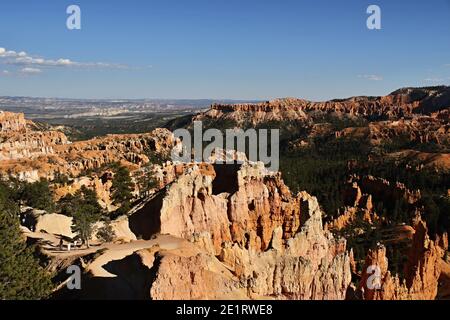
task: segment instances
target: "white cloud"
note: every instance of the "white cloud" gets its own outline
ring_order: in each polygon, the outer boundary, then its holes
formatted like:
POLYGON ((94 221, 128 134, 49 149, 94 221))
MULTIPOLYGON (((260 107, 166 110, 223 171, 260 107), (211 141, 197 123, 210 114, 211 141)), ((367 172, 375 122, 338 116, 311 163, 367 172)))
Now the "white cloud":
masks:
POLYGON ((61 58, 56 60, 39 57, 32 56, 23 51, 18 52, 0 47, 0 64, 3 60, 5 64, 20 66, 50 67, 68 67, 91 68, 115 68, 122 69, 129 68, 125 65, 100 62, 80 62, 72 61, 66 58, 61 58))
POLYGON ((382 81, 383 79, 383 77, 379 75, 376 75, 370 74, 368 75, 358 75, 358 78, 362 78, 367 80, 376 81, 382 81))
POLYGON ((10 71, 6 70, 4 70, 0 72, 0 76, 1 75, 7 76, 11 74, 10 71))
POLYGON ((20 70, 21 73, 24 74, 32 75, 41 73, 42 71, 41 69, 29 67, 25 67, 20 70))

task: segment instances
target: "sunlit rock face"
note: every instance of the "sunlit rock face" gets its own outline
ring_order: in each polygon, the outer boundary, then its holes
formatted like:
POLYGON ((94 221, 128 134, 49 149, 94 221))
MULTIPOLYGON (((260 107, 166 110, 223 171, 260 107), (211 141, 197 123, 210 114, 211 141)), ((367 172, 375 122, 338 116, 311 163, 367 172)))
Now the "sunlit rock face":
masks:
MULTIPOLYGON (((177 273, 170 272, 171 268, 181 268, 189 270, 194 277, 205 278, 204 272, 198 265, 205 264, 208 259, 217 259, 229 269, 237 282, 229 283, 224 287, 245 288, 247 298, 270 297, 281 299, 344 299, 347 288, 351 280, 350 258, 346 250, 345 240, 336 239, 322 227, 322 213, 316 199, 305 192, 293 195, 286 186, 278 173, 269 173, 262 164, 246 163, 239 165, 231 165, 222 167, 202 164, 191 167, 173 183, 150 200, 130 217, 130 229, 141 237, 150 239, 155 234, 167 234, 189 240, 210 257, 195 257, 197 264, 177 258, 180 266, 175 267, 174 262, 160 263, 157 278, 152 287, 153 297, 163 299, 170 297, 162 293, 167 290, 159 290, 158 285, 167 288, 171 283, 183 281, 177 273), (147 224, 154 226, 143 228, 147 224)), ((172 289, 170 298, 189 299, 190 295, 177 294, 172 289)), ((207 291, 216 291, 216 280, 212 280, 207 291)), ((187 285, 180 282, 180 288, 187 285)))
POLYGON ((446 115, 435 116, 437 113, 450 107, 450 91, 449 87, 443 87, 417 88, 406 88, 397 90, 386 96, 378 97, 354 97, 347 99, 340 99, 322 102, 314 102, 306 100, 293 98, 278 99, 261 103, 251 104, 215 104, 208 111, 197 116, 195 120, 219 119, 228 120, 232 120, 239 124, 248 123, 256 124, 264 122, 275 121, 293 121, 291 120, 303 121, 308 118, 307 112, 329 112, 368 117, 386 117, 396 119, 406 116, 416 114, 422 114, 429 115, 436 113, 434 117, 441 117, 446 115))
POLYGON ((156 129, 149 133, 137 134, 125 134, 109 135, 99 138, 71 143, 63 132, 49 130, 40 131, 32 121, 25 120, 23 114, 19 114, 7 112, 0 112, 0 171, 3 176, 10 176, 26 181, 33 182, 42 178, 52 180, 59 174, 77 177, 87 170, 97 169, 106 164, 120 162, 131 169, 137 169, 149 162, 148 151, 157 154, 168 154, 177 143, 172 133, 165 129, 156 129))
POLYGON ((435 240, 431 240, 428 235, 428 230, 425 223, 418 217, 414 223, 414 234, 411 247, 408 254, 408 260, 404 267, 404 278, 401 278, 397 275, 392 275, 388 268, 389 261, 386 257, 386 248, 381 245, 377 248, 369 251, 366 260, 359 288, 362 293, 362 297, 367 300, 432 300, 436 298, 438 292, 439 280, 441 273, 441 262, 446 250, 448 247, 448 238, 446 233, 441 237, 437 236, 435 240), (380 273, 379 288, 367 286, 371 282, 370 275, 367 271, 370 266, 378 266, 380 273))

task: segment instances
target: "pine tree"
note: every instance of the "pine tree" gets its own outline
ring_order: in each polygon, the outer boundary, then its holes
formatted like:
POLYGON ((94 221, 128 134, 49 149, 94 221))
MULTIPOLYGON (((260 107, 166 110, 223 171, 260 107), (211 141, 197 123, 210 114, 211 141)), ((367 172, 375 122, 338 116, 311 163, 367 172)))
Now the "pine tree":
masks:
POLYGON ((103 241, 104 242, 112 242, 116 236, 116 235, 113 229, 109 220, 105 220, 107 221, 104 221, 104 226, 100 228, 99 229, 96 234, 97 238, 103 241))
POLYGON ((28 205, 36 209, 45 210, 50 213, 54 208, 53 196, 48 182, 44 180, 41 181, 32 183, 28 183, 24 185, 20 193, 20 198, 28 205))
POLYGON ((117 168, 114 176, 112 186, 112 197, 114 205, 123 206, 121 211, 125 211, 129 210, 130 206, 130 200, 132 199, 133 183, 131 179, 129 171, 127 168, 121 166, 117 168))
POLYGON ((93 224, 98 221, 99 221, 102 215, 102 209, 98 203, 96 192, 83 186, 80 190, 76 192, 74 196, 69 198, 69 202, 65 204, 65 213, 71 215, 73 218, 73 232, 77 233, 86 245, 89 247, 89 241, 92 235, 93 229, 93 224))
POLYGON ((34 248, 26 245, 25 239, 20 230, 18 216, 19 210, 17 205, 11 200, 8 188, 0 183, 0 300, 9 299, 39 299, 48 297, 52 289, 52 285, 49 274, 39 265, 38 261, 33 254, 34 248))

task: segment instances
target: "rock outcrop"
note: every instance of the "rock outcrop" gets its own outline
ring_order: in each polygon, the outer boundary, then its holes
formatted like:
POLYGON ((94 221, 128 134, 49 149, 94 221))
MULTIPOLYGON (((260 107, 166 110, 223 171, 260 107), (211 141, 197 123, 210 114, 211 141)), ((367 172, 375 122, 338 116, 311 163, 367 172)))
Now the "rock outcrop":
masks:
POLYGON ((400 119, 393 121, 378 121, 372 122, 364 127, 349 127, 335 132, 335 137, 340 138, 366 140, 370 142, 372 146, 378 146, 389 143, 404 143, 406 142, 420 144, 434 144, 443 148, 450 148, 450 127, 448 119, 444 119, 430 116, 416 116, 411 119, 400 119))
POLYGON ((438 281, 441 274, 441 260, 445 253, 448 247, 448 239, 446 234, 433 240, 429 238, 426 225, 419 217, 415 222, 414 228, 415 232, 409 252, 408 259, 404 269, 404 278, 402 279, 397 275, 393 275, 388 269, 388 261, 386 257, 386 248, 381 245, 374 249, 369 251, 361 277, 359 289, 362 293, 363 298, 367 300, 430 300, 435 299, 438 291, 438 281))
POLYGON ((23 113, 15 113, 3 111, 0 110, 0 132, 3 133, 11 131, 21 131, 26 129, 27 127, 27 121, 26 121, 23 113))
POLYGON ((87 187, 87 188, 95 191, 97 195, 97 199, 101 207, 110 211, 117 208, 113 204, 111 198, 111 191, 113 175, 112 171, 106 170, 101 176, 94 174, 91 176, 85 176, 79 177, 74 179, 68 183, 55 183, 53 190, 54 196, 54 200, 57 201, 64 197, 68 195, 73 195, 79 190, 83 187, 87 187))
POLYGON ((172 148, 177 142, 171 132, 165 129, 156 129, 149 133, 139 134, 109 135, 105 137, 70 143, 64 133, 56 131, 40 131, 32 130, 33 123, 28 123, 21 114, 8 113, 4 112, 0 118, 3 130, 0 134, 0 171, 3 176, 9 176, 32 182, 43 178, 52 180, 58 175, 77 177, 85 171, 99 168, 106 164, 120 162, 132 169, 136 169, 150 162, 148 153, 161 154, 168 154, 172 148))
POLYGON ((311 112, 342 113, 367 117, 389 117, 397 119, 404 116, 410 116, 414 114, 423 114, 430 115, 439 111, 450 107, 450 87, 440 86, 442 87, 414 88, 408 88, 400 89, 386 96, 380 97, 354 97, 347 99, 334 100, 323 102, 312 102, 307 100, 292 98, 280 99, 254 104, 246 104, 224 105, 216 104, 212 105, 209 111, 196 117, 196 121, 209 118, 214 119, 220 118, 223 119, 233 120, 240 124, 246 121, 255 124, 268 121, 276 121, 305 120, 307 117, 306 113, 311 112))
POLYGON ((33 232, 51 234, 71 238, 75 236, 76 234, 72 232, 72 227, 73 219, 74 218, 59 214, 50 214, 43 210, 40 210, 24 207, 20 215, 20 221, 21 225, 27 228, 33 232))
MULTIPOLYGON (((345 240, 335 238, 322 227, 322 213, 316 199, 304 192, 294 196, 284 184, 279 174, 267 172, 262 164, 246 164, 240 165, 221 166, 203 165, 191 167, 176 181, 151 199, 130 217, 130 229, 145 239, 149 239, 156 234, 166 234, 190 240, 205 252, 218 258, 244 286, 248 298, 269 297, 280 299, 344 299, 347 288, 351 280, 350 258, 346 250, 345 240)), ((199 271, 197 267, 191 267, 194 278, 199 271)), ((201 265, 205 263, 203 259, 197 257, 195 261, 201 265)), ((172 297, 181 299, 190 297, 180 294, 172 297)), ((154 283, 152 290, 157 291, 154 283)))
POLYGON ((55 131, 35 131, 33 122, 27 121, 22 113, 16 113, 0 111, 0 161, 22 159, 33 159, 42 156, 54 154, 54 149, 52 148, 56 145, 66 144, 69 142, 67 138, 63 133, 55 131))
MULTIPOLYGON (((411 204, 417 203, 421 198, 420 190, 409 190, 403 183, 399 182, 392 183, 386 179, 375 177, 370 175, 361 177, 354 175, 349 178, 347 187, 344 192, 343 198, 346 205, 363 207, 367 205, 367 199, 369 196, 376 201, 382 200, 383 201, 394 203, 398 200, 402 199, 408 203, 411 204)), ((372 206, 370 201, 369 206, 372 206)))

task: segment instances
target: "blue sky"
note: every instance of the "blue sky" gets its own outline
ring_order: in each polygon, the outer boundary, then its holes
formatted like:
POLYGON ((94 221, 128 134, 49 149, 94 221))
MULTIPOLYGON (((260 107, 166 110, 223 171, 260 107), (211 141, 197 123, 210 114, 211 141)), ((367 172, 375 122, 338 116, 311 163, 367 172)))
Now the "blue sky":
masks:
POLYGON ((146 0, 69 0, 47 1, 1 0, 0 5, 0 95, 88 98, 194 98, 267 99, 286 96, 320 100, 358 95, 382 95, 404 86, 450 85, 450 0, 415 1, 399 0, 380 1, 350 0, 343 1, 323 0, 308 1, 304 0, 146 0), (69 31, 66 27, 66 7, 72 4, 80 5, 81 11, 82 29, 69 31), (382 13, 382 30, 368 30, 366 26, 367 8, 371 4, 379 5, 382 13))

